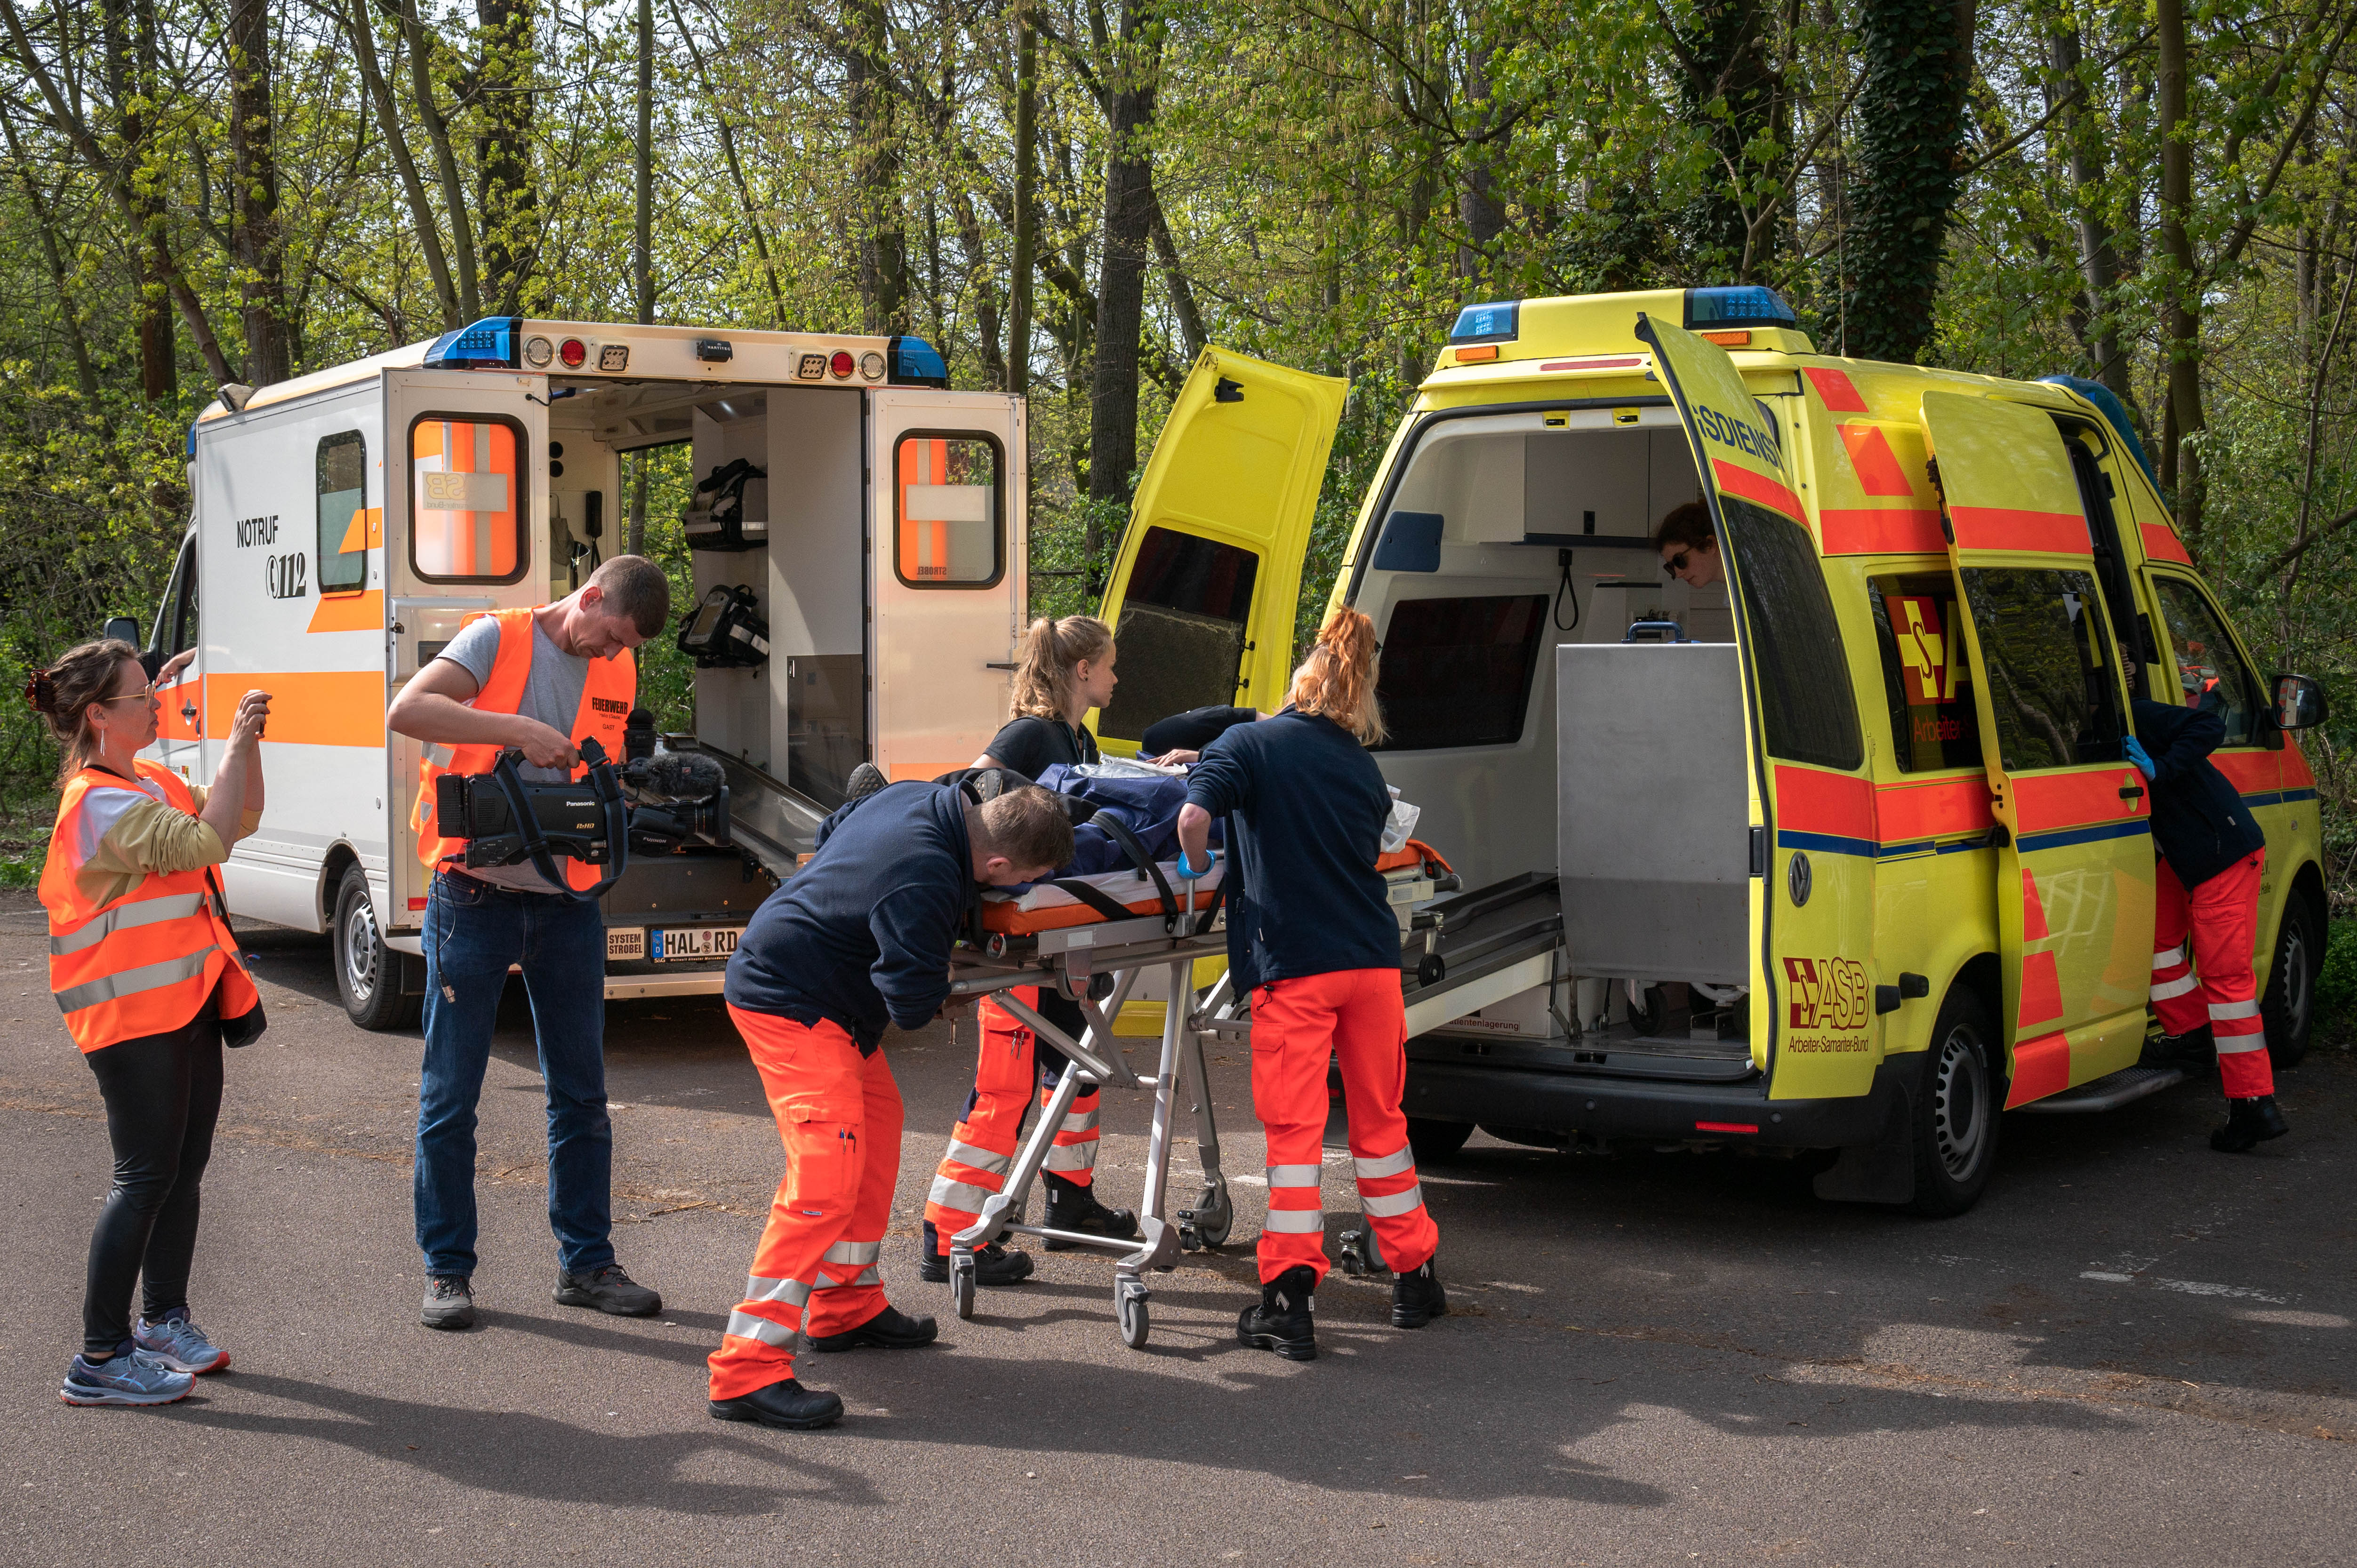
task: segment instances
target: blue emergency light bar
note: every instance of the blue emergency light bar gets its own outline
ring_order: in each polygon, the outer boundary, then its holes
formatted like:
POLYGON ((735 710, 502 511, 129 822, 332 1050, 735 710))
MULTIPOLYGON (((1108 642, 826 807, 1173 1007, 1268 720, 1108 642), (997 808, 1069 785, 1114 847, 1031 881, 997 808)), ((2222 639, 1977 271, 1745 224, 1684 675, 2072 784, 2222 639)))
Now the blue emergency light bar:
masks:
POLYGON ((1691 288, 1684 291, 1684 327, 1689 329, 1726 327, 1770 326, 1797 328, 1797 318, 1792 309, 1772 288, 1758 285, 1723 285, 1691 288))
POLYGON ((888 380, 890 384, 920 386, 945 390, 949 387, 949 373, 943 357, 924 339, 910 336, 894 336, 888 346, 888 380))
POLYGON ((470 325, 441 335, 427 350, 423 361, 423 368, 461 370, 512 370, 518 368, 517 350, 522 318, 519 317, 486 317, 470 325))
POLYGON ((1449 334, 1448 342, 1453 345, 1503 342, 1514 340, 1518 337, 1519 300, 1469 305, 1462 308, 1449 334))

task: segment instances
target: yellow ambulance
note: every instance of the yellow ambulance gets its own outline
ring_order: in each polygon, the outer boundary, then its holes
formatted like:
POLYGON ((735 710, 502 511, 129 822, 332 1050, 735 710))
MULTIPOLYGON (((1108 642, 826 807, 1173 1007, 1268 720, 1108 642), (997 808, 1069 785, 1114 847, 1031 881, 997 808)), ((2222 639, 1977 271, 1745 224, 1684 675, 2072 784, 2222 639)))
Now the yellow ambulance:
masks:
MULTIPOLYGON (((2178 1069, 2138 1067, 2150 1022, 2156 872, 2146 781, 2122 752, 2133 697, 2217 705, 2229 735, 2213 759, 2244 793, 2268 839, 2256 951, 2270 1050, 2281 1067, 2307 1047, 2326 917, 2315 780, 2289 731, 2321 720, 2322 693, 2303 676, 2262 677, 2177 536, 2125 420, 2067 386, 1822 356, 1772 290, 1728 286, 1503 302, 1467 307, 1395 433, 1350 536, 1331 599, 1375 620, 1390 738, 1377 758, 1467 889, 1418 917, 1426 940, 1402 960, 1412 1028, 1407 1109, 1424 1157, 1454 1152, 1476 1126, 1529 1144, 1731 1146, 1814 1157, 1820 1195, 1960 1213, 1989 1179, 2004 1112, 2105 1111, 2179 1081, 2178 1069), (1652 536, 1669 511, 1701 505, 1717 542, 1706 569, 1669 577, 1652 536)), ((1344 384, 1211 349, 1193 370, 1143 477, 1107 595, 1125 679, 1097 724, 1109 752, 1135 746, 1153 720, 1200 705, 1282 703, 1300 581, 1344 384)))

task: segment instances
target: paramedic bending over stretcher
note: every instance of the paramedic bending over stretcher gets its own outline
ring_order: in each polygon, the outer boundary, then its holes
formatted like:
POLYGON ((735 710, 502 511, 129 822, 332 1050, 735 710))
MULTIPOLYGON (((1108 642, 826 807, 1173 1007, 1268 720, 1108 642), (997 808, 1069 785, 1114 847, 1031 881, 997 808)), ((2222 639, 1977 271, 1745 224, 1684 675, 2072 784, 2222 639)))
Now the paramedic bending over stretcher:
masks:
POLYGON ((1329 1054, 1339 1056, 1360 1198, 1394 1273, 1392 1317, 1396 1327, 1419 1327, 1448 1308, 1433 1263, 1437 1231, 1423 1203, 1402 1109, 1405 1068, 1398 928, 1375 866, 1391 803, 1383 779, 1363 746, 1382 740, 1372 623, 1354 609, 1337 608, 1292 680, 1289 705, 1264 723, 1235 724, 1208 745, 1192 770, 1178 831, 1188 867, 1209 870, 1208 829, 1214 815, 1229 818, 1229 954, 1237 986, 1252 999, 1254 1106, 1266 1131, 1269 1212, 1257 1251, 1264 1301, 1240 1316, 1239 1340, 1297 1361, 1316 1358, 1311 1294, 1327 1270, 1319 1187, 1329 1054))
POLYGON ((954 787, 905 781, 845 805, 823 823, 814 856, 757 910, 726 969, 726 1002, 764 1084, 788 1159, 742 1300, 729 1316, 720 1348, 709 1357, 711 1415, 797 1430, 825 1426, 842 1414, 837 1395, 804 1389, 793 1377, 793 1344, 806 1307, 814 1348, 914 1348, 934 1340, 933 1319, 903 1316, 886 1302, 877 1268, 899 1168, 903 1102, 878 1047, 887 1021, 912 1030, 932 1021, 949 997, 951 950, 979 885, 1012 886, 1042 878, 1073 854, 1071 826, 1062 803, 1043 789, 1016 788, 975 807, 954 787))

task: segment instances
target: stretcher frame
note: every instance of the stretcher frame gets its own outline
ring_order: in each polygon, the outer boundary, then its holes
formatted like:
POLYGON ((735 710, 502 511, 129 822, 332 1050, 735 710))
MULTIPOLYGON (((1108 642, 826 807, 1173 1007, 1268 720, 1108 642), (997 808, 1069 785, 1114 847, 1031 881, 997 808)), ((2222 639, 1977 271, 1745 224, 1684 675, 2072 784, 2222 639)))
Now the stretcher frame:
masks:
POLYGON ((1122 1339, 1134 1349, 1145 1347, 1150 1332, 1146 1271, 1173 1269, 1181 1251, 1222 1244, 1232 1226, 1233 1208, 1223 1171, 1202 1043, 1208 1035, 1249 1036, 1228 975, 1198 1003, 1192 972, 1198 960, 1227 955, 1223 911, 1207 921, 1193 913, 1194 882, 1184 879, 1178 914, 1058 928, 1029 936, 994 935, 979 949, 961 948, 953 957, 952 995, 959 1000, 996 996, 999 1006, 1062 1053, 1070 1063, 999 1192, 987 1198, 976 1221, 952 1236, 948 1263, 952 1303, 959 1318, 972 1318, 976 1296, 975 1251, 1012 1232, 1115 1253, 1114 1311, 1122 1339), (1020 1219, 1032 1183, 1044 1167, 1058 1129, 1085 1084, 1150 1090, 1155 1094, 1137 1239, 1118 1239, 1027 1223, 1020 1219), (1157 1070, 1149 1077, 1118 1064, 1112 1023, 1139 976, 1157 967, 1167 971, 1168 991, 1157 1070), (1196 1134, 1204 1186, 1194 1208, 1168 1211, 1171 1144, 1181 1079, 1192 1069, 1196 1134), (1076 1004, 1088 1024, 1078 1042, 1030 1006, 1003 993, 1025 985, 1053 986, 1076 1004), (1101 1004, 1088 994, 1100 975, 1113 976, 1114 989, 1101 1004))

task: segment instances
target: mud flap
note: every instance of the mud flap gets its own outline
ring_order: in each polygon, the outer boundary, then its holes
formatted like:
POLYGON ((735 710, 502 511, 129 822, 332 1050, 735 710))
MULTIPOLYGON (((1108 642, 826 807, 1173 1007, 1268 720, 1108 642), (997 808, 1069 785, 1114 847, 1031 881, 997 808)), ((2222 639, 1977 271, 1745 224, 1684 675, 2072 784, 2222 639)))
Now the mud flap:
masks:
POLYGON ((1878 1135, 1873 1143, 1843 1147, 1834 1166, 1813 1177, 1813 1194, 1823 1200, 1900 1205, 1913 1200, 1915 1186, 1914 1116, 1911 1090, 1904 1088, 1888 1097, 1878 1135))

